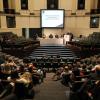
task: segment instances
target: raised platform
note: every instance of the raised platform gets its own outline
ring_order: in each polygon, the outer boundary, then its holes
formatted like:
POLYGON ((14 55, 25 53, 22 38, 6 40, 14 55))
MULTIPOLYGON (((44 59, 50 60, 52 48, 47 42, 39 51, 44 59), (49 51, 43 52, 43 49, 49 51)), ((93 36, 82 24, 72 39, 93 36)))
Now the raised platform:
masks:
POLYGON ((39 42, 40 40, 40 45, 61 45, 59 46, 64 45, 64 39, 62 38, 38 38, 39 42))

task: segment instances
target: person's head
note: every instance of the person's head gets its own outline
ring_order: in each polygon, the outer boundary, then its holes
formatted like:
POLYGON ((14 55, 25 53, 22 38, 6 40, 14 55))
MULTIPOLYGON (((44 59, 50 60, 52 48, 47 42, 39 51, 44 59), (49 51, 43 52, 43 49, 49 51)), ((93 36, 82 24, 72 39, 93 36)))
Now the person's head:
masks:
POLYGON ((21 78, 25 78, 23 79, 29 80, 33 77, 32 76, 30 72, 26 72, 19 77, 21 78))
POLYGON ((95 68, 97 75, 100 75, 100 65, 96 65, 95 67, 96 69, 95 68))
POLYGON ((9 63, 13 61, 12 59, 8 59, 8 61, 9 63))
POLYGON ((72 72, 74 72, 72 73, 76 76, 80 76, 80 70, 76 67, 74 67, 72 72))
POLYGON ((69 69, 68 66, 65 66, 64 69, 66 72, 70 70, 69 69))
POLYGON ((33 64, 31 63, 29 63, 28 67, 33 67, 33 64))
POLYGON ((100 64, 96 65, 92 70, 93 71, 95 71, 97 75, 100 75, 100 64))

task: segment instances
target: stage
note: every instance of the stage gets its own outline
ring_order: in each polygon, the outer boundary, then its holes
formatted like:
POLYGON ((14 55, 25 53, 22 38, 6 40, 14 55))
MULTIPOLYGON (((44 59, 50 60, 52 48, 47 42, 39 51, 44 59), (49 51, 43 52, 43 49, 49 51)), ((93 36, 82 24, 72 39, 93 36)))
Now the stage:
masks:
POLYGON ((39 42, 40 40, 40 45, 66 45, 64 43, 64 39, 62 38, 38 38, 39 42))

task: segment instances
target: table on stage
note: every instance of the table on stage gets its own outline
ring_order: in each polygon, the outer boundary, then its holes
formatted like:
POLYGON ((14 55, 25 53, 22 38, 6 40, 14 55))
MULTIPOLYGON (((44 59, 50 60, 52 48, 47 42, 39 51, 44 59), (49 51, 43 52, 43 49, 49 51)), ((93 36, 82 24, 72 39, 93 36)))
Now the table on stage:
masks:
POLYGON ((40 40, 40 45, 64 45, 64 41, 63 38, 38 38, 39 42, 40 40))

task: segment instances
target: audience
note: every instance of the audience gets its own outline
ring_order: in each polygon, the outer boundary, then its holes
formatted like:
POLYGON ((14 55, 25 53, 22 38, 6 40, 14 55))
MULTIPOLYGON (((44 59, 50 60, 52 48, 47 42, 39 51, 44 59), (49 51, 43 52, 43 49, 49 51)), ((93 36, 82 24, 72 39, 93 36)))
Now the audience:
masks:
MULTIPOLYGON (((79 88, 75 90, 77 90, 78 91, 69 90, 77 93, 74 94, 77 95, 80 99, 81 100, 90 100, 88 99, 99 100, 100 98, 99 94, 100 95, 98 91, 100 91, 100 54, 92 56, 91 57, 85 58, 78 60, 74 61, 73 63, 69 63, 58 68, 54 69, 54 74, 52 78, 52 79, 58 81, 56 80, 61 80, 61 83, 67 86, 68 86, 70 82, 72 84, 72 88, 74 88, 74 85, 78 83, 77 82, 81 84, 79 88), (84 97, 83 99, 81 98, 84 97), (81 92, 81 96, 80 94, 81 92)), ((17 92, 12 92, 12 89, 16 87, 17 82, 19 83, 23 83, 25 87, 30 86, 26 90, 30 91, 32 88, 38 84, 42 83, 44 79, 46 76, 46 70, 47 69, 39 67, 37 69, 31 61, 31 63, 29 62, 21 64, 8 57, 4 57, 0 60, 2 61, 0 65, 0 79, 5 80, 8 82, 5 89, 3 87, 3 89, 0 93, 0 98, 3 98, 0 100, 12 100, 20 100, 16 98, 19 96, 15 93, 17 92), (4 94, 9 90, 11 90, 10 94, 4 94)), ((3 81, 0 81, 0 85, 2 82, 3 81)), ((27 91, 27 94, 29 97, 28 93, 27 91)), ((76 99, 74 100, 79 100, 77 99, 76 99)))
POLYGON ((29 98, 33 98, 34 94, 34 89, 33 91, 34 86, 43 82, 43 80, 46 76, 46 70, 43 68, 44 69, 40 68, 36 68, 33 63, 21 63, 15 60, 5 56, 6 57, 2 57, 2 58, 4 62, 3 61, 0 65, 0 80, 1 78, 0 85, 1 83, 2 87, 6 87, 8 88, 4 88, 0 89, 1 93, 0 91, 0 100, 25 100, 23 99, 27 97, 29 98), (25 92, 23 91, 25 90, 21 89, 23 87, 19 88, 21 87, 19 85, 16 89, 17 83, 21 85, 23 84, 21 83, 23 83, 26 89, 27 93, 25 92), (20 92, 21 90, 22 92, 22 93, 20 92), (23 96, 20 95, 24 94, 23 95, 23 96), (9 93, 7 92, 10 91, 9 93))

